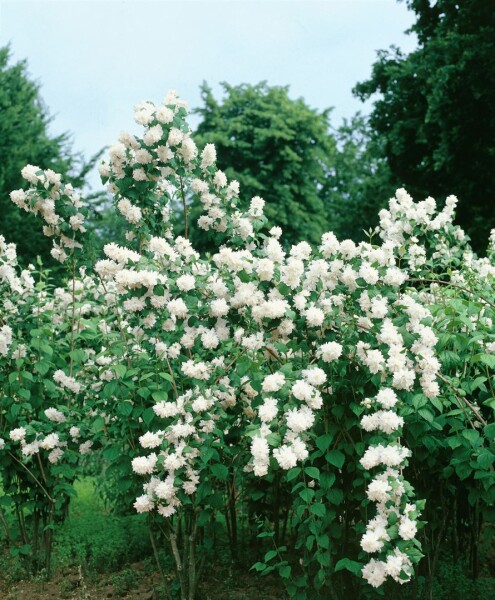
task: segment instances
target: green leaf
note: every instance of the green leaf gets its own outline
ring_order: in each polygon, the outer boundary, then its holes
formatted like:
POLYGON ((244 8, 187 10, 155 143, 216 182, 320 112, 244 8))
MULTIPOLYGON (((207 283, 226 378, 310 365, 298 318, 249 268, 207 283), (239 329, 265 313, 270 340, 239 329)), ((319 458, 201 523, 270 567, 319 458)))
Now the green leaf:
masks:
POLYGON ((333 504, 337 505, 337 506, 341 504, 344 498, 344 494, 342 490, 338 488, 336 489, 330 489, 327 493, 327 497, 329 501, 333 504))
POLYGON ((160 391, 155 391, 151 394, 153 399, 158 402, 162 401, 166 401, 168 398, 168 394, 167 392, 163 390, 158 390, 160 391))
POLYGON ((296 467, 291 469, 287 472, 287 481, 291 481, 299 476, 301 472, 301 468, 300 467, 296 467))
POLYGON ((148 407, 142 414, 142 418, 145 424, 149 427, 150 424, 155 417, 156 416, 154 411, 152 407, 148 407))
POLYGON ((485 449, 478 455, 477 459, 477 463, 484 469, 489 469, 491 465, 495 462, 495 455, 487 449, 485 449))
POLYGON ((320 473, 318 468, 311 466, 307 466, 304 470, 306 474, 307 475, 311 478, 317 480, 319 480, 320 476, 320 473))
POLYGON ((355 561, 353 561, 347 558, 343 558, 336 563, 334 570, 336 572, 343 570, 349 571, 357 576, 361 576, 362 566, 364 566, 355 561))
POLYGON ((47 361, 40 361, 35 363, 34 367, 43 377, 49 371, 50 367, 50 363, 47 361))
POLYGON ((315 493, 313 489, 308 488, 301 490, 299 493, 299 495, 304 502, 310 503, 313 498, 315 493))
POLYGON ((473 362, 481 362, 485 364, 489 367, 493 369, 495 369, 495 355, 487 354, 478 354, 473 357, 473 362))
POLYGON ((326 513, 326 508, 324 504, 318 503, 320 504, 312 504, 310 511, 313 514, 320 517, 324 517, 326 513))
POLYGON ((94 433, 98 433, 105 425, 105 420, 101 417, 97 417, 93 422, 91 426, 91 431, 94 433))
POLYGON ((418 410, 418 414, 424 419, 430 423, 434 422, 434 416, 432 412, 426 408, 422 408, 418 410))
POLYGON ((284 565, 279 567, 278 572, 280 577, 284 579, 286 579, 290 577, 291 573, 291 566, 289 565, 284 565))
POLYGON ((315 555, 315 556, 319 564, 323 567, 329 567, 330 565, 330 553, 328 552, 320 552, 315 555))
POLYGON ((265 554, 264 559, 265 563, 269 561, 277 556, 277 551, 275 550, 270 550, 265 554))
POLYGON ((105 449, 102 454, 104 458, 110 462, 112 462, 118 458, 122 453, 120 448, 116 446, 112 446, 105 448, 105 449))
POLYGON ((87 359, 87 354, 84 350, 80 349, 76 349, 69 352, 69 355, 73 360, 76 364, 80 364, 84 363, 87 359))
POLYGON ((228 469, 225 465, 219 464, 217 463, 210 466, 211 473, 217 478, 223 481, 227 479, 229 473, 228 469))
POLYGON ((112 367, 113 370, 119 378, 123 378, 125 376, 127 369, 125 365, 116 365, 112 367))
POLYGON ((491 440, 495 440, 495 423, 487 424, 484 428, 484 432, 487 438, 491 440))
POLYGON ((480 435, 478 431, 471 429, 466 429, 462 431, 462 436, 466 439, 472 444, 476 444, 479 440, 480 439, 480 435))
POLYGON ((326 460, 331 464, 339 469, 341 469, 345 461, 345 457, 343 453, 339 450, 330 450, 326 455, 326 460))
POLYGON ((118 410, 120 414, 126 417, 130 416, 133 410, 133 405, 131 402, 127 401, 122 401, 124 402, 120 402, 118 406, 118 410))
POLYGON ((146 400, 149 396, 150 396, 151 392, 147 387, 142 387, 137 390, 137 394, 146 400))

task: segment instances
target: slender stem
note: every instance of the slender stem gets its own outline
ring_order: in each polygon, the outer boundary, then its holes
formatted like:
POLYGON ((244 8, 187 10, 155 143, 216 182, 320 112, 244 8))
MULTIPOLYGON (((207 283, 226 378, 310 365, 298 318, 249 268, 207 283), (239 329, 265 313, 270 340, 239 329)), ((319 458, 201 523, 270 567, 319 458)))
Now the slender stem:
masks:
POLYGON ((7 522, 4 516, 3 510, 0 507, 0 521, 1 521, 5 531, 6 540, 5 538, 6 547, 9 548, 10 544, 10 530, 7 522))
POLYGON ((196 588, 197 584, 196 573, 196 563, 195 550, 197 530, 197 516, 195 512, 193 516, 194 521, 189 538, 189 596, 188 600, 194 600, 195 596, 196 588))
POLYGON ((453 283, 440 280, 431 279, 415 278, 409 278, 408 281, 419 283, 433 283, 459 289, 472 295, 476 295, 481 300, 495 309, 495 305, 483 297, 479 296, 478 292, 476 292, 467 288, 453 283))
POLYGON ((18 460, 16 456, 9 451, 9 455, 21 466, 27 471, 40 487, 50 501, 50 502, 54 503, 55 501, 50 495, 48 492, 38 479, 25 464, 18 460))
POLYGON ((179 396, 174 376, 173 371, 171 365, 167 356, 165 356, 165 358, 168 368, 169 373, 172 379, 172 384, 176 398, 179 396))
POLYGON ((183 203, 184 218, 185 234, 184 238, 188 239, 188 229, 187 210, 187 206, 186 201, 183 184, 183 180, 182 177, 179 177, 181 194, 182 199, 183 203))
MULTIPOLYGON (((247 353, 247 349, 245 349, 236 357, 229 363, 225 369, 226 372, 229 372, 231 368, 237 361, 240 358, 245 354, 247 353)), ((220 375, 217 379, 215 383, 219 383, 217 382, 224 376, 220 375)))
POLYGON ((173 554, 180 583, 182 600, 187 600, 186 591, 186 581, 184 572, 183 565, 177 543, 177 539, 179 531, 180 523, 180 518, 178 515, 175 527, 169 537, 170 542, 173 554))
POLYGON ((37 453, 37 457, 40 468, 44 483, 46 484, 47 482, 46 476, 44 470, 40 455, 41 454, 37 453))
MULTIPOLYGON (((132 367, 131 366, 129 349, 128 341, 124 331, 122 327, 122 322, 120 313, 117 309, 115 312, 117 319, 118 326, 126 347, 127 363, 128 368, 132 367)), ((100 281, 105 292, 108 294, 108 291, 103 280, 100 275, 100 281)))
POLYGON ((456 397, 464 402, 471 410, 476 416, 481 423, 485 426, 488 425, 486 421, 481 415, 477 409, 464 397, 459 395, 457 391, 447 379, 438 373, 437 375, 442 381, 448 385, 453 392, 456 397))
POLYGON ((164 572, 161 565, 155 540, 153 533, 152 528, 151 522, 149 522, 149 533, 155 560, 161 576, 163 582, 164 590, 168 600, 172 600, 172 596, 167 583, 164 572))
POLYGON ((15 507, 17 519, 19 527, 24 544, 28 544, 28 539, 26 530, 25 526, 25 522, 23 516, 23 512, 22 508, 20 508, 18 503, 16 503, 15 507))

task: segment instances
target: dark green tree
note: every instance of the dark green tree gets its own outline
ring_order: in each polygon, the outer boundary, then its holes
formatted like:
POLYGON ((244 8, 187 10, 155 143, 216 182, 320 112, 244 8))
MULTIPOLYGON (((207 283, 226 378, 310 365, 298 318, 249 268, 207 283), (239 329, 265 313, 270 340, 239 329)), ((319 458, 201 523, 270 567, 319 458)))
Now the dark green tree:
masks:
POLYGON ((370 129, 366 118, 358 113, 349 120, 345 120, 341 126, 333 132, 337 145, 332 167, 325 184, 325 204, 330 228, 340 240, 348 238, 356 241, 369 240, 369 231, 378 224, 378 211, 387 205, 389 198, 393 196, 397 187, 388 167, 381 138, 377 138, 370 129))
POLYGON ((50 115, 40 95, 39 85, 28 76, 26 60, 11 64, 9 47, 0 48, 0 234, 4 235, 9 242, 15 242, 21 262, 25 265, 35 260, 37 255, 41 255, 47 263, 51 263, 49 254, 53 241, 43 235, 37 219, 32 215, 19 210, 11 201, 9 195, 12 190, 26 186, 21 176, 21 169, 27 164, 37 165, 44 169, 50 168, 60 173, 76 187, 82 187, 89 170, 93 167, 96 156, 87 163, 78 155, 72 153, 68 133, 53 136, 49 132, 50 115))
MULTIPOLYGON (((269 86, 264 82, 256 85, 242 84, 235 87, 222 83, 225 95, 221 102, 214 98, 211 88, 205 83, 202 87, 203 106, 196 111, 202 118, 194 137, 201 149, 207 142, 214 143, 217 149, 218 163, 230 179, 237 179, 241 185, 241 197, 248 203, 251 197, 259 195, 266 200, 266 214, 271 225, 280 225, 284 231, 284 242, 289 245, 302 240, 318 244, 322 233, 328 229, 328 217, 324 201, 323 189, 335 155, 335 141, 329 133, 329 109, 321 112, 311 108, 301 99, 291 100, 288 87, 269 86)), ((192 230, 192 237, 201 245, 201 231, 192 230)), ((198 207, 193 207, 192 218, 198 215, 198 207)))
POLYGON ((459 197, 458 219, 472 237, 476 250, 484 249, 488 230, 495 225, 494 203, 495 195, 495 12, 493 3, 481 0, 408 0, 408 5, 417 16, 412 30, 418 37, 418 49, 406 55, 396 48, 379 52, 369 80, 356 86, 355 91, 363 101, 377 94, 370 122, 372 128, 383 141, 392 176, 407 187, 410 192, 421 197, 432 195, 440 199, 452 193, 459 197))

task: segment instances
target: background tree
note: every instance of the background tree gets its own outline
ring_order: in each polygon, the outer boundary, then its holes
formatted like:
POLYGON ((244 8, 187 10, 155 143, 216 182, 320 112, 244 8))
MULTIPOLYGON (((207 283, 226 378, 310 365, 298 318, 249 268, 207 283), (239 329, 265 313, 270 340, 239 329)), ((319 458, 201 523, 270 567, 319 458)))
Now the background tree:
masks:
POLYGON ((414 195, 444 197, 452 192, 461 199, 457 216, 472 238, 475 249, 482 249, 489 229, 494 226, 493 207, 495 187, 495 14, 492 3, 481 0, 408 0, 408 6, 416 13, 416 22, 411 30, 418 36, 418 49, 407 55, 395 48, 379 52, 370 79, 356 86, 355 91, 362 100, 377 94, 370 122, 377 136, 382 137, 391 172, 414 195))
POLYGON ((99 154, 86 163, 80 155, 72 153, 69 134, 53 135, 49 133, 50 115, 40 95, 39 85, 29 78, 26 60, 11 64, 9 47, 2 47, 0 51, 0 159, 0 234, 4 235, 8 242, 16 242, 19 259, 24 265, 33 262, 39 254, 50 261, 51 239, 44 236, 37 225, 35 217, 18 209, 11 201, 9 195, 11 191, 26 186, 21 176, 21 169, 27 164, 37 165, 45 169, 50 168, 61 174, 76 187, 82 187, 89 172, 98 158, 99 154))
MULTIPOLYGON (((207 142, 216 144, 219 168, 224 169, 229 179, 237 179, 241 185, 241 197, 247 200, 256 195, 262 196, 267 202, 266 214, 270 223, 283 227, 286 243, 291 244, 303 240, 313 243, 319 243, 322 233, 328 229, 328 219, 323 190, 335 156, 335 140, 329 133, 329 109, 321 112, 311 108, 301 99, 291 100, 288 87, 269 86, 264 82, 255 85, 244 84, 235 87, 222 83, 225 96, 220 102, 214 98, 211 88, 205 83, 202 87, 202 98, 204 105, 196 111, 202 118, 194 137, 201 148, 207 142)), ((192 231, 193 236, 201 236, 201 231, 192 231)), ((198 212, 198 207, 193 207, 193 218, 198 212)))
POLYGON ((341 239, 353 239, 354 241, 369 240, 369 230, 374 228, 378 223, 378 213, 381 208, 385 207, 397 188, 397 183, 392 176, 384 153, 383 140, 374 135, 368 124, 367 119, 358 113, 349 120, 344 120, 343 124, 333 132, 337 145, 332 166, 325 184, 325 206, 330 229, 341 239))

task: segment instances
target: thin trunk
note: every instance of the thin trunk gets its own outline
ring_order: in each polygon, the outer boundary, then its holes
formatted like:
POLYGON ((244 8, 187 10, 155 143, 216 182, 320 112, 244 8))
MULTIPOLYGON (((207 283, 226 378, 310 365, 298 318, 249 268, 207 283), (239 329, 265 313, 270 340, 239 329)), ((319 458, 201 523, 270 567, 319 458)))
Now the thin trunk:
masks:
POLYGON ((171 593, 168 586, 164 571, 161 565, 159 557, 155 539, 153 534, 151 522, 149 522, 149 529, 150 539, 152 546, 154 557, 161 576, 165 593, 168 600, 173 600, 171 593))

